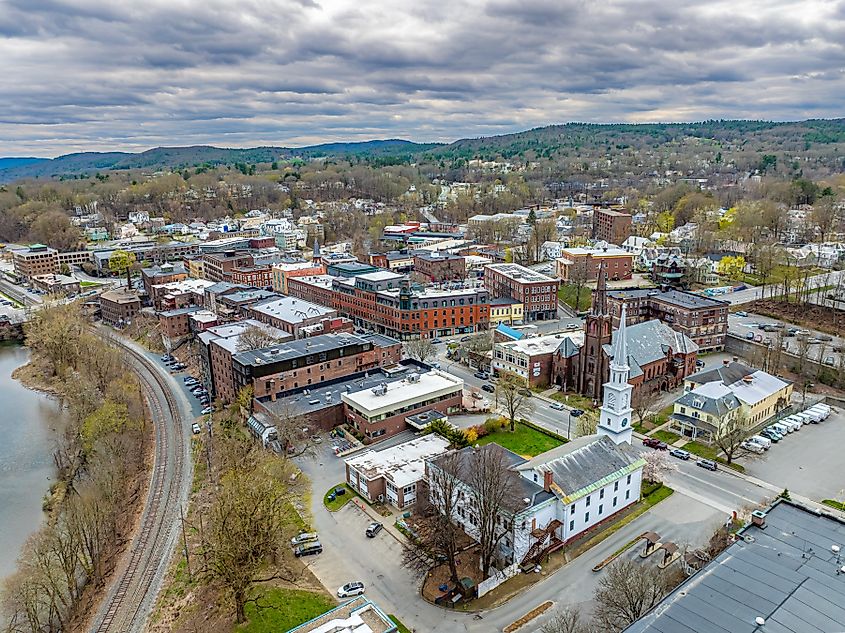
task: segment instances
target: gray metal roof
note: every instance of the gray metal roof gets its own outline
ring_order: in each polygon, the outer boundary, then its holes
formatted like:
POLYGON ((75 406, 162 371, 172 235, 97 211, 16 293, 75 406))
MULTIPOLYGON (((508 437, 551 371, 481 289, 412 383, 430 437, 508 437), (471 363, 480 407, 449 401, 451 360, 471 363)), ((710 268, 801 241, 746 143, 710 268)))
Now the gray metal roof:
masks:
POLYGON ((541 454, 517 466, 518 471, 533 470, 552 471, 554 488, 558 489, 563 497, 567 497, 592 486, 610 476, 642 465, 640 454, 628 444, 617 445, 609 437, 602 435, 588 435, 576 439, 561 446, 541 454))
POLYGON ((732 384, 757 371, 758 370, 738 362, 732 362, 727 365, 723 365, 688 376, 686 380, 696 384, 705 384, 711 382, 720 381, 726 385, 732 384))
MULTIPOLYGON (((630 378, 642 375, 642 367, 666 357, 671 348, 672 354, 681 353, 690 353, 699 350, 698 345, 682 332, 675 331, 671 327, 659 320, 655 319, 626 327, 626 334, 628 354, 628 364, 630 368, 630 378)), ((611 358, 613 354, 613 346, 618 330, 613 332, 611 344, 603 346, 603 350, 611 358)))
POLYGON ((845 552, 845 521, 826 515, 820 515, 795 504, 780 500, 767 512, 765 529, 750 524, 741 534, 742 538, 729 547, 700 571, 677 588, 644 617, 625 629, 625 633, 827 633, 842 633, 845 629, 845 573, 840 572, 845 562, 845 554, 836 555, 831 548, 837 544, 845 552), (764 626, 754 623, 757 616, 765 619, 764 626))

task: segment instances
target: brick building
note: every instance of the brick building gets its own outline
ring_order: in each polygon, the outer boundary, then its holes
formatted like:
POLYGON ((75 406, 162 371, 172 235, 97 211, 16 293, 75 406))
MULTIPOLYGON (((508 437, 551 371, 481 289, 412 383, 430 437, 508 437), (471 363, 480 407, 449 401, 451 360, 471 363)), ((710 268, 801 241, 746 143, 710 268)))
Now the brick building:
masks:
POLYGON ((611 209, 599 208, 594 210, 593 217, 593 238, 600 241, 619 246, 631 235, 632 221, 632 215, 611 209))
POLYGON ((160 312, 158 316, 160 333, 164 337, 173 340, 189 335, 191 332, 190 318, 193 313, 203 311, 202 307, 194 306, 189 306, 160 312))
POLYGON ((525 322, 553 319, 557 318, 558 292, 560 281, 516 264, 508 263, 487 265, 484 270, 484 284, 492 298, 507 297, 521 302, 523 306, 523 318, 525 322))
POLYGON ((634 255, 622 249, 606 245, 598 248, 566 248, 561 250, 562 256, 556 260, 556 274, 564 282, 568 282, 583 272, 584 279, 589 282, 597 280, 600 266, 604 265, 608 280, 623 280, 632 278, 634 255))
POLYGON ((14 270, 16 275, 23 280, 29 282, 32 277, 37 275, 54 274, 59 273, 58 251, 43 244, 32 244, 25 250, 16 250, 12 251, 14 270))
POLYGON ((237 322, 211 327, 197 335, 203 384, 213 398, 217 398, 226 403, 232 402, 237 394, 234 380, 232 356, 241 351, 241 337, 246 331, 257 328, 263 331, 267 336, 280 342, 293 339, 289 334, 255 320, 247 319, 237 322))
POLYGON ((728 302, 698 294, 674 289, 663 291, 652 289, 616 289, 607 292, 608 307, 613 320, 614 326, 618 326, 622 303, 625 303, 627 316, 626 323, 631 325, 652 319, 658 319, 677 331, 683 333, 696 343, 702 352, 723 351, 728 327, 728 302))
POLYGON ((407 276, 384 271, 346 278, 323 276, 293 278, 289 280, 290 295, 334 308, 337 312, 353 319, 356 326, 372 328, 379 333, 403 340, 444 336, 482 331, 487 329, 489 322, 489 294, 485 289, 472 287, 456 289, 412 288, 407 276))
POLYGON ((414 271, 426 279, 426 281, 434 283, 446 281, 461 280, 465 279, 467 274, 465 257, 448 253, 419 251, 414 254, 414 271))
POLYGON ((287 280, 292 277, 322 275, 326 273, 325 267, 321 263, 303 262, 284 262, 276 264, 272 267, 272 280, 271 278, 272 289, 283 294, 288 294, 287 280))
POLYGON ((277 296, 242 307, 243 312, 248 318, 252 318, 291 334, 296 338, 300 338, 300 329, 305 326, 319 324, 323 319, 337 317, 337 312, 330 308, 310 302, 294 296, 277 296))
POLYGON ((33 275, 30 280, 33 287, 47 294, 66 295, 75 295, 80 293, 80 282, 76 279, 65 275, 57 274, 33 275))
POLYGON ((133 291, 128 291, 124 289, 112 290, 101 294, 99 298, 100 303, 101 317, 104 323, 115 326, 129 323, 139 313, 141 306, 141 302, 137 293, 133 291))
POLYGON ((141 269, 141 279, 146 293, 153 301, 153 286, 182 281, 188 279, 188 273, 183 263, 166 263, 159 266, 155 266, 141 269))
POLYGON ((273 277, 272 268, 269 266, 249 266, 234 268, 231 270, 230 279, 231 283, 245 285, 257 288, 262 288, 267 289, 272 287, 273 277))
POLYGON ((583 343, 583 333, 578 332, 570 334, 554 334, 531 338, 522 338, 518 340, 500 341, 494 342, 491 367, 495 375, 506 373, 517 376, 523 380, 527 387, 547 387, 552 381, 555 352, 566 342, 579 346, 583 343))
POLYGON ((232 281, 231 277, 233 269, 242 268, 248 268, 254 266, 254 260, 252 254, 247 251, 224 251, 220 252, 207 253, 202 256, 203 262, 204 278, 214 282, 221 281, 232 281))
POLYGON ((321 335, 283 343, 263 349, 242 352, 232 356, 232 368, 235 394, 243 386, 253 386, 255 397, 260 398, 266 396, 277 397, 292 390, 385 366, 398 364, 402 357, 402 345, 400 341, 379 335, 334 334, 321 335))

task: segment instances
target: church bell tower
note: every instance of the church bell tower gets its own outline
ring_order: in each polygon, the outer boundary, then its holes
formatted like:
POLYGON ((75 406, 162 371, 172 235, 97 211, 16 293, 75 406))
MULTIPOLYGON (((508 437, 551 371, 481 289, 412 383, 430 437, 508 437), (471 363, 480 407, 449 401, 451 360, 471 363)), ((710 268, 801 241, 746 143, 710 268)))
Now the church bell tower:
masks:
POLYGON ((601 397, 601 386, 604 379, 607 361, 603 352, 602 346, 611 342, 612 330, 612 319, 608 308, 606 283, 607 275, 604 262, 600 262, 598 272, 597 285, 593 298, 590 312, 585 321, 585 337, 581 355, 580 387, 579 392, 587 397, 597 400, 601 397))
POLYGON ((597 430, 597 434, 609 436, 617 445, 624 442, 631 443, 633 430, 631 425, 632 417, 632 408, 631 404, 633 387, 628 382, 630 372, 627 351, 625 307, 623 303, 621 312, 619 328, 617 329, 613 346, 613 356, 610 366, 610 379, 603 386, 603 398, 597 430))

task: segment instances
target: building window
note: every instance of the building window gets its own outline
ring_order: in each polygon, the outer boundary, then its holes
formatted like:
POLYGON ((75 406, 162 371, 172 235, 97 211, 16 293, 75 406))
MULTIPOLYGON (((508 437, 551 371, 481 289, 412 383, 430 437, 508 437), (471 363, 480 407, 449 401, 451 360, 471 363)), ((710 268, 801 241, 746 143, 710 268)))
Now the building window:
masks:
POLYGON ((576 508, 574 504, 570 507, 570 514, 573 515, 575 514, 576 508))
POLYGON ((600 504, 598 508, 598 515, 601 515, 603 512, 603 504, 600 504))
POLYGON ((625 499, 627 500, 631 499, 630 498, 630 490, 626 491, 625 499))
POLYGON ((588 523, 589 521, 590 514, 591 513, 587 512, 585 514, 585 520, 584 518, 585 523, 588 523))
POLYGON ((571 520, 569 523, 569 531, 572 532, 574 531, 574 520, 571 520))
POLYGON ((631 475, 630 473, 627 477, 627 484, 630 485, 631 483, 631 475))
POLYGON ((616 507, 617 503, 617 497, 614 497, 612 503, 613 507, 616 507))
POLYGON ((600 491, 599 498, 602 499, 604 498, 604 489, 601 489, 600 491))
POLYGON ((591 498, 592 497, 588 496, 586 498, 586 507, 590 507, 591 498))
POLYGON ((618 491, 618 481, 617 481, 615 482, 614 483, 614 492, 618 491))

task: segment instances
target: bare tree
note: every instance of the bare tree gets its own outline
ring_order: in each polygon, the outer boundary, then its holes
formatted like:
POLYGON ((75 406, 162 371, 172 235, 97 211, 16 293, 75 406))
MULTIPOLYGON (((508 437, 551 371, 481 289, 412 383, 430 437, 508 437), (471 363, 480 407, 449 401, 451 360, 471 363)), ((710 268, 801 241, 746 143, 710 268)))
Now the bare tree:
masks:
POLYGON ((405 342, 403 346, 406 355, 410 358, 418 361, 424 363, 436 354, 435 346, 430 338, 421 338, 405 342))
POLYGON ((477 520, 478 536, 482 573, 486 578, 496 556, 500 542, 505 535, 512 531, 513 508, 518 499, 516 479, 520 476, 510 470, 511 464, 507 456, 506 450, 497 444, 491 443, 478 449, 470 448, 464 450, 473 452, 466 474, 470 500, 469 509, 477 520))
POLYGON ((597 429, 598 421, 598 414, 593 411, 585 411, 582 415, 577 418, 576 427, 576 436, 581 437, 595 434, 597 429))
POLYGON ((292 403, 284 402, 281 406, 274 408, 271 418, 276 429, 282 457, 297 457, 313 451, 314 443, 311 437, 313 433, 311 425, 307 416, 297 412, 292 403))
POLYGON ((555 610, 549 621, 544 624, 540 629, 539 633, 590 633, 593 629, 589 622, 585 622, 581 617, 581 612, 577 609, 568 605, 564 605, 555 610))
POLYGON ((530 400, 530 393, 524 385, 521 379, 513 373, 503 373, 500 378, 495 390, 496 401, 503 408, 504 412, 510 423, 510 430, 514 431, 517 418, 521 416, 528 416, 533 410, 533 406, 530 400))
POLYGON ((264 328, 257 326, 250 326, 238 337, 237 348, 238 352, 250 351, 270 347, 280 342, 280 338, 273 335, 264 328))
POLYGON ((747 426, 747 421, 745 417, 737 413, 738 414, 729 417, 722 425, 713 439, 714 444, 725 454, 726 463, 731 464, 734 459, 743 452, 742 445, 748 435, 747 426))
POLYGON ((451 582, 457 584, 460 580, 456 561, 463 533, 456 521, 464 463, 459 452, 454 451, 444 455, 428 466, 428 482, 420 488, 418 483, 416 515, 418 519, 415 525, 417 537, 404 547, 402 564, 421 573, 427 572, 435 561, 442 558, 449 566, 451 582))
POLYGON ((655 566, 628 559, 622 559, 608 566, 599 580, 595 595, 595 600, 597 604, 595 616, 602 631, 620 631, 636 621, 659 602, 669 589, 662 570, 655 566))
POLYGON ((641 389, 633 396, 631 406, 641 426, 646 420, 651 418, 652 415, 649 409, 653 399, 649 397, 645 394, 643 389, 641 389))

